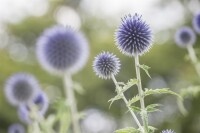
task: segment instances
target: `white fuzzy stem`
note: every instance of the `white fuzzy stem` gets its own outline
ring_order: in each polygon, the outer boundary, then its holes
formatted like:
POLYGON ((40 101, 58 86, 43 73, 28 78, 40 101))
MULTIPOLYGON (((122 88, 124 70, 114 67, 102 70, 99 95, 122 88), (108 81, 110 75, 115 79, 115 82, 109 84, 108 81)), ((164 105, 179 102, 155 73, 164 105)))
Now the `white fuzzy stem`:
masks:
MULTIPOLYGON (((135 114, 130 107, 129 108, 128 102, 124 94, 122 92, 121 95, 129 111, 133 117, 136 123, 142 132, 143 130, 143 128, 140 123, 138 119, 135 114)), ((116 87, 118 93, 119 91, 120 93, 119 86, 119 85, 114 76, 115 75, 112 75, 112 79, 116 87)))
POLYGON ((137 84, 139 96, 140 96, 140 102, 142 113, 141 111, 142 115, 141 113, 142 117, 142 119, 144 127, 144 131, 146 131, 143 133, 148 133, 148 117, 147 112, 145 108, 145 106, 143 92, 141 81, 140 70, 139 57, 137 53, 135 56, 135 63, 136 75, 138 82, 137 84))
POLYGON ((190 59, 194 66, 199 77, 200 77, 200 64, 198 63, 198 59, 197 58, 193 47, 192 46, 188 46, 187 48, 189 55, 190 59))
POLYGON ((80 130, 78 114, 76 102, 73 88, 73 83, 71 77, 71 75, 69 74, 65 74, 64 78, 65 94, 66 98, 67 96, 68 103, 70 107, 71 113, 72 123, 73 129, 73 133, 80 133, 80 130))

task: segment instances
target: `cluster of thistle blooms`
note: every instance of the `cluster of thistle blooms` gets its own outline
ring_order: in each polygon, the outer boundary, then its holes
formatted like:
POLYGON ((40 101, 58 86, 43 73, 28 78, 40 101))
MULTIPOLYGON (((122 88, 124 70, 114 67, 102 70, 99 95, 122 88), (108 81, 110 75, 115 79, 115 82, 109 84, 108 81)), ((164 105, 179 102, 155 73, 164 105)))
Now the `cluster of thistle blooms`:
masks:
MULTIPOLYGON (((175 38, 175 40, 176 44, 182 48, 186 48, 188 52, 189 58, 195 69, 198 76, 200 77, 200 63, 196 55, 196 53, 193 47, 195 44, 196 40, 196 36, 195 31, 198 34, 200 34, 200 12, 199 12, 193 17, 192 26, 193 24, 193 29, 187 26, 182 27, 176 31, 175 38)), ((200 87, 198 86, 193 86, 191 87, 185 88, 180 90, 180 94, 181 94, 183 98, 188 96, 192 96, 194 98, 196 93, 200 92, 200 87)), ((178 103, 179 107, 180 110, 183 115, 187 115, 188 113, 188 112, 185 108, 183 102, 184 99, 180 100, 181 99, 178 99, 178 103)))
POLYGON ((200 34, 200 12, 198 13, 193 17, 193 22, 192 20, 193 27, 195 31, 194 33, 193 29, 187 26, 182 27, 179 29, 177 31, 175 35, 175 40, 177 45, 183 48, 193 47, 194 43, 195 45, 196 40, 196 36, 195 32, 199 34, 200 34))
MULTIPOLYGON (((85 65, 88 58, 89 53, 89 49, 87 41, 85 37, 80 32, 76 31, 70 27, 58 26, 53 26, 42 33, 37 42, 36 52, 39 62, 43 68, 52 74, 57 75, 61 77, 65 75, 66 73, 71 75, 75 73, 81 69, 85 65)), ((44 116, 48 108, 48 99, 45 93, 41 90, 39 85, 36 79, 32 75, 25 73, 19 73, 12 76, 7 80, 5 88, 5 94, 9 102, 14 106, 18 107, 18 114, 21 120, 27 124, 31 124, 34 118, 31 116, 31 112, 37 110, 34 113, 34 117, 37 117, 39 119, 44 119, 44 116)), ((24 133, 25 131, 22 125, 18 124, 14 124, 16 125, 11 125, 9 129, 9 133, 24 133)), ((65 123, 60 123, 61 125, 66 126, 65 123)), ((53 128, 52 126, 47 128, 53 128)), ((74 88, 69 88, 72 89, 74 88)))
MULTIPOLYGON (((39 118, 43 118, 48 108, 48 99, 45 93, 41 90, 37 80, 36 81, 35 77, 30 74, 26 73, 18 73, 13 75, 7 80, 4 91, 7 99, 10 104, 18 108, 18 115, 21 121, 27 123, 27 124, 31 124, 34 119, 31 115, 33 111, 32 108, 36 108, 35 112, 38 116, 39 118)), ((14 124, 9 127, 9 133, 17 133, 15 132, 23 133, 26 131, 25 130, 22 125, 18 124, 14 124)))
MULTIPOLYGON (((152 44, 152 32, 149 26, 146 22, 142 20, 141 16, 137 14, 133 15, 129 14, 123 18, 121 23, 118 29, 115 34, 116 44, 119 50, 124 54, 131 57, 138 56, 140 56, 147 52, 151 48, 152 44)), ((123 94, 119 95, 122 96, 129 110, 133 116, 133 118, 136 118, 135 120, 138 125, 138 126, 142 128, 139 132, 145 132, 141 126, 136 117, 132 111, 129 107, 128 102, 124 96, 123 91, 117 90, 118 84, 114 76, 118 74, 121 65, 119 59, 112 53, 107 52, 103 52, 101 53, 95 57, 95 59, 93 63, 93 68, 96 75, 103 79, 112 79, 114 82, 116 86, 116 91, 123 94)), ((163 130, 162 133, 175 133, 174 131, 170 130, 163 130)), ((138 67, 140 66, 135 66, 138 67)))

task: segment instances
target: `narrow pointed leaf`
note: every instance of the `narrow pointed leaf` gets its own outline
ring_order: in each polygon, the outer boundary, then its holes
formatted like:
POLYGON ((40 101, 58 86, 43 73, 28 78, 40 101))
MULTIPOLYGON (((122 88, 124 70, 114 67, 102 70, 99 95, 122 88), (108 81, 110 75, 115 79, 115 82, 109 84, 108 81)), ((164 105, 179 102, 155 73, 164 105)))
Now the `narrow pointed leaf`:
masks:
POLYGON ((151 77, 148 71, 150 68, 149 66, 142 64, 144 65, 140 65, 139 67, 144 70, 146 74, 147 74, 150 79, 151 77))
POLYGON ((139 130, 132 127, 127 127, 127 128, 116 130, 115 133, 140 133, 140 131, 139 130))
POLYGON ((160 111, 160 110, 156 108, 162 105, 158 104, 151 104, 146 107, 147 112, 153 112, 160 111))

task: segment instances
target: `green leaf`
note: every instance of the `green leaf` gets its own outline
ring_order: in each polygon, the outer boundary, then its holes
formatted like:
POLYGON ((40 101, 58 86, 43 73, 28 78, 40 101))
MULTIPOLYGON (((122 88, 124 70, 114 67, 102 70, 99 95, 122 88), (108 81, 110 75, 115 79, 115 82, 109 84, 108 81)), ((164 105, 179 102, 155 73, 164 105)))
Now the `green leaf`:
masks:
POLYGON ((158 129, 157 128, 150 126, 148 126, 149 132, 150 133, 156 133, 154 132, 158 129))
POLYGON ((116 130, 115 133, 140 133, 140 131, 139 130, 132 127, 127 127, 127 128, 116 130))
POLYGON ((83 88, 80 83, 76 82, 73 82, 73 86, 75 90, 77 93, 82 95, 85 94, 85 90, 83 88))
POLYGON ((178 94, 170 90, 168 89, 170 88, 162 88, 160 89, 145 89, 144 96, 146 96, 154 94, 171 94, 176 96, 180 98, 181 99, 183 98, 178 94))
POLYGON ((140 100, 140 99, 139 95, 134 96, 131 100, 129 100, 128 104, 129 106, 136 102, 140 100))
POLYGON ((141 108, 135 106, 131 106, 129 107, 133 110, 132 111, 139 113, 141 112, 141 108))
POLYGON ((158 104, 151 104, 146 107, 147 112, 153 112, 160 111, 160 110, 156 108, 162 105, 158 104))
POLYGON ((148 77, 152 78, 151 77, 148 71, 150 68, 149 66, 142 64, 144 65, 139 65, 140 68, 143 69, 148 76, 148 77))
POLYGON ((111 102, 109 108, 110 108, 114 101, 116 101, 120 99, 122 99, 122 98, 121 94, 116 95, 113 99, 112 97, 108 102, 111 102))
POLYGON ((181 89, 180 94, 183 98, 192 97, 197 97, 200 93, 200 86, 189 86, 191 87, 181 89))
POLYGON ((135 85, 139 82, 138 81, 137 79, 130 79, 123 87, 121 91, 119 92, 122 93, 123 93, 134 85, 135 85))

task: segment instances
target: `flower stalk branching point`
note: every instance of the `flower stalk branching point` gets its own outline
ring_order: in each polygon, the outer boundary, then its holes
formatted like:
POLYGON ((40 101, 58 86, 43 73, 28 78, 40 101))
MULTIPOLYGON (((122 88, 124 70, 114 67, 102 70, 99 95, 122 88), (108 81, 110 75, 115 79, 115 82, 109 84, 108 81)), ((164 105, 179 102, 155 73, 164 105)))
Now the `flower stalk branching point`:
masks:
POLYGON ((144 130, 139 121, 137 117, 130 107, 128 103, 128 101, 125 96, 123 92, 122 94, 118 83, 117 80, 116 80, 114 75, 111 76, 111 77, 116 87, 116 90, 119 96, 119 93, 122 97, 122 98, 126 105, 128 109, 132 116, 139 128, 142 133, 144 132, 144 130))

